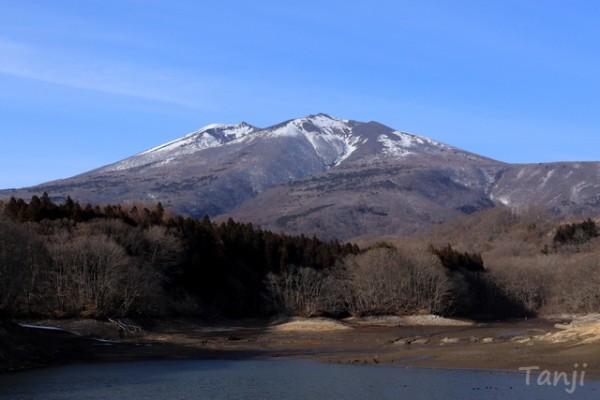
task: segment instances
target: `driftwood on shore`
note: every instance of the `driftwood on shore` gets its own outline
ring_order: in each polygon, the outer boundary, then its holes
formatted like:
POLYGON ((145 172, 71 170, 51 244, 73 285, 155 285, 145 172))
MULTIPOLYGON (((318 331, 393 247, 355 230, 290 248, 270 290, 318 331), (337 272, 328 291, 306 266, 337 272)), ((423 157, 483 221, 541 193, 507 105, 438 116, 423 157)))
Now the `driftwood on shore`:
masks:
POLYGON ((128 318, 124 318, 116 319, 108 318, 108 321, 119 329, 120 336, 131 335, 140 335, 143 333, 143 329, 132 320, 128 318))

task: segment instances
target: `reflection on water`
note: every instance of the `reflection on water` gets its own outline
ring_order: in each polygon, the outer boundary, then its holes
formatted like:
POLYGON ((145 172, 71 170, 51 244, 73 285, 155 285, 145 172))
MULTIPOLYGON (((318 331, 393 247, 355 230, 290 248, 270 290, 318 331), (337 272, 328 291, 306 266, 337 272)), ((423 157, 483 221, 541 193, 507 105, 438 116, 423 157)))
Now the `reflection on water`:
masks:
POLYGON ((537 386, 534 378, 527 387, 524 373, 391 367, 385 366, 359 366, 328 364, 308 361, 290 360, 262 361, 209 360, 187 361, 161 361, 81 365, 60 367, 0 375, 0 399, 145 399, 328 399, 395 399, 583 399, 600 398, 600 382, 588 381, 571 395, 565 393, 565 386, 537 386))

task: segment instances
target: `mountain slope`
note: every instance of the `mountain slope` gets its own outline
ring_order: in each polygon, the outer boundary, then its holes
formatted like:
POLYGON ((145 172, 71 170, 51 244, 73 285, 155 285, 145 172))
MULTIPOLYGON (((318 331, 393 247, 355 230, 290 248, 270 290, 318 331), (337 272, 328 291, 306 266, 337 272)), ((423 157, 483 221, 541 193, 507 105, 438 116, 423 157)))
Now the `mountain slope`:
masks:
POLYGON ((154 203, 158 201, 180 213, 197 217, 207 214, 212 217, 227 216, 260 224, 267 228, 344 239, 363 235, 408 234, 422 227, 499 204, 518 206, 533 203, 547 205, 559 213, 584 213, 598 215, 600 208, 600 163, 572 163, 511 165, 467 152, 427 138, 398 131, 375 122, 364 123, 318 114, 291 120, 263 129, 244 123, 233 125, 210 125, 185 136, 113 164, 67 179, 51 182, 30 188, 0 191, 0 197, 14 196, 27 198, 45 191, 57 202, 69 195, 80 202, 96 204, 141 202, 154 203))
POLYGON ((521 206, 527 204, 540 204, 553 208, 557 213, 572 214, 587 214, 598 215, 600 208, 600 162, 558 162, 556 163, 534 164, 516 164, 511 166, 496 183, 490 195, 491 198, 509 206, 521 206))
MULTIPOLYGON (((494 203, 482 191, 471 188, 449 177, 458 171, 439 167, 396 165, 392 166, 341 170, 308 178, 267 191, 233 209, 229 215, 235 219, 253 222, 269 228, 295 233, 313 233, 332 238, 346 239, 367 234, 385 235, 390 234, 408 234, 433 223, 441 222, 459 215, 493 207, 494 203)), ((486 170, 477 168, 468 168, 461 172, 460 180, 480 180, 484 186, 486 170)), ((489 166, 490 174, 497 167, 489 166)))

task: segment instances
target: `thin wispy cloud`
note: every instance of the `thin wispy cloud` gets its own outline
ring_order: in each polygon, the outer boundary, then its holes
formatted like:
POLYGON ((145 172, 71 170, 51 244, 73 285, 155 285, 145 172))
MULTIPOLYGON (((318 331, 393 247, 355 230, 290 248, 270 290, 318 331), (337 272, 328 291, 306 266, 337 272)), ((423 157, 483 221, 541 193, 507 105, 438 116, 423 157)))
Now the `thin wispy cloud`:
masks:
POLYGON ((0 38, 0 73, 2 74, 80 89, 169 103, 192 108, 210 108, 209 104, 201 102, 211 91, 209 82, 204 85, 200 84, 197 77, 192 80, 167 71, 151 70, 144 66, 121 64, 99 60, 83 60, 68 53, 56 54, 51 54, 31 46, 6 39, 0 38))

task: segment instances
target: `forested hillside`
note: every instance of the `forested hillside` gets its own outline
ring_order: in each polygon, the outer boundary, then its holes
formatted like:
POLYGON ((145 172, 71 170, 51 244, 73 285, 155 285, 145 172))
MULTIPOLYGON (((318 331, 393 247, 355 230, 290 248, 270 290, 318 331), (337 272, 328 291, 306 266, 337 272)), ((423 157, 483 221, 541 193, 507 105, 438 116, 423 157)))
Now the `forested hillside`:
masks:
POLYGON ((455 220, 405 240, 412 243, 429 243, 439 247, 451 242, 454 249, 482 256, 488 274, 512 303, 519 304, 533 313, 554 314, 600 312, 600 240, 597 229, 597 221, 584 217, 573 217, 567 220, 557 220, 551 211, 543 207, 531 206, 518 209, 498 207, 455 220))
POLYGON ((595 222, 589 219, 560 224, 542 210, 531 208, 518 212, 506 208, 497 208, 441 225, 423 234, 367 245, 361 250, 357 245, 275 233, 231 220, 219 223, 204 219, 184 218, 164 209, 160 203, 151 206, 135 205, 83 206, 69 199, 63 204, 55 204, 45 195, 27 201, 13 198, 1 205, 0 230, 0 318, 132 317, 161 318, 174 316, 212 318, 267 317, 275 315, 330 316, 431 313, 479 318, 507 318, 534 315, 540 312, 586 312, 600 310, 598 238, 595 222))
POLYGON ((213 223, 207 218, 200 220, 180 217, 164 210, 160 204, 148 208, 142 205, 93 207, 89 205, 82 206, 68 199, 64 204, 56 205, 45 196, 34 197, 28 202, 12 199, 4 205, 0 229, 0 308, 3 314, 53 316, 97 317, 111 315, 137 315, 160 316, 170 314, 205 316, 253 316, 269 314, 273 311, 265 300, 265 282, 267 274, 283 271, 292 266, 304 266, 318 271, 330 268, 342 257, 359 251, 356 246, 334 242, 323 242, 315 238, 297 237, 276 234, 230 220, 219 224, 213 223))

